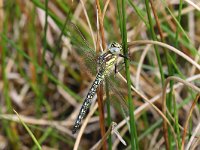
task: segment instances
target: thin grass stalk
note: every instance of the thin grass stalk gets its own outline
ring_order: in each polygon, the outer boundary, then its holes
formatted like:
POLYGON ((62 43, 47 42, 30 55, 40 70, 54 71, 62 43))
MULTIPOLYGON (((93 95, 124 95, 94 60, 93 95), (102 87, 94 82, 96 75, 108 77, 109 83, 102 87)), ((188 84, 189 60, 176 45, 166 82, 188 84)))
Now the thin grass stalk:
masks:
MULTIPOLYGON (((96 45, 93 31, 90 21, 89 17, 84 4, 83 0, 80 0, 84 13, 85 17, 86 17, 87 23, 89 27, 90 35, 92 38, 93 45, 95 50, 96 50, 96 45)), ((102 18, 102 20, 103 20, 103 19, 102 18)))
MULTIPOLYGON (((178 148, 181 149, 181 138, 179 126, 179 124, 178 120, 179 122, 178 117, 179 119, 178 113, 178 109, 175 99, 175 97, 173 97, 173 100, 174 104, 173 102, 174 106, 174 114, 175 128, 176 134, 177 134, 178 148)), ((170 88, 170 92, 174 89, 171 90, 170 88)))
POLYGON ((82 125, 76 138, 76 139, 73 150, 78 150, 81 138, 85 129, 87 124, 88 124, 89 120, 92 116, 96 110, 98 106, 97 103, 96 103, 92 109, 90 111, 85 119, 85 120, 82 125))
POLYGON ((185 143, 185 139, 187 134, 187 130, 190 118, 195 107, 197 103, 200 99, 200 92, 196 97, 192 104, 192 106, 190 108, 189 114, 188 114, 186 122, 184 127, 184 131, 182 137, 182 141, 181 150, 184 150, 185 143))
POLYGON ((192 42, 183 28, 177 20, 171 11, 167 6, 166 1, 162 0, 162 1, 166 7, 166 8, 172 17, 178 27, 181 31, 180 33, 182 33, 185 37, 187 40, 187 45, 191 48, 188 49, 192 54, 193 55, 195 56, 196 55, 200 56, 200 53, 199 55, 198 51, 192 43, 192 42))
MULTIPOLYGON (((131 93, 131 82, 129 66, 130 64, 129 59, 124 59, 125 65, 126 77, 127 81, 128 93, 128 101, 129 107, 130 123, 131 140, 131 145, 132 149, 138 150, 139 149, 137 133, 136 125, 134 115, 134 106, 131 93)), ((128 48, 127 39, 126 22, 126 1, 124 0, 122 0, 122 35, 123 51, 125 56, 128 56, 128 48)))
MULTIPOLYGON (((150 27, 151 36, 154 41, 157 41, 153 26, 153 21, 151 17, 151 14, 149 4, 149 0, 145 0, 145 2, 147 13, 149 23, 150 27)), ((162 86, 164 86, 164 75, 162 67, 161 59, 158 51, 158 47, 155 45, 154 45, 156 56, 158 63, 160 73, 162 86)))
MULTIPOLYGON (((179 3, 179 7, 177 20, 179 23, 180 25, 181 17, 182 6, 183 4, 183 0, 180 0, 179 3)), ((176 29, 175 41, 175 45, 177 49, 178 47, 178 37, 180 30, 178 26, 176 29)))
MULTIPOLYGON (((99 116, 99 120, 101 132, 101 135, 103 138, 106 132, 105 129, 105 122, 103 104, 103 85, 101 84, 97 90, 97 100, 98 104, 99 116)), ((106 145, 104 142, 103 146, 103 150, 106 150, 106 145)))
MULTIPOLYGON (((47 38, 48 22, 48 0, 45 0, 45 21, 44 32, 44 36, 43 41, 44 39, 43 45, 42 60, 42 65, 44 69, 46 64, 45 62, 45 58, 47 46, 47 38)), ((42 74, 42 76, 40 78, 42 84, 45 85, 45 74, 42 74)), ((39 99, 40 103, 39 101, 39 107, 41 107, 41 104, 45 101, 42 101, 46 99, 43 98, 43 94, 41 94, 41 99, 39 99)), ((41 93, 45 93, 45 87, 41 85, 38 85, 40 89, 40 90, 44 91, 41 93)))
POLYGON ((182 52, 175 48, 169 45, 158 41, 146 40, 137 40, 139 41, 135 41, 129 42, 129 47, 133 47, 134 45, 145 44, 153 44, 158 45, 162 47, 164 47, 171 51, 172 51, 183 58, 187 61, 193 65, 199 70, 200 70, 200 65, 188 56, 182 52))
POLYGON ((200 137, 199 136, 191 147, 191 149, 189 150, 195 150, 196 147, 199 146, 200 141, 200 137))
MULTIPOLYGON (((97 90, 97 97, 99 112, 100 125, 101 133, 101 137, 104 137, 106 133, 105 128, 105 120, 104 115, 103 98, 103 86, 101 83, 99 87, 97 90)), ((106 46, 106 44, 104 36, 104 31, 103 22, 101 10, 99 2, 99 0, 96 0, 97 13, 99 26, 100 30, 101 37, 103 49, 105 50, 106 46)), ((103 150, 106 150, 107 149, 107 145, 105 141, 104 140, 103 146, 103 150)), ((98 47, 97 50, 97 52, 99 52, 99 48, 101 47, 98 47)), ((97 43, 99 42, 101 41, 97 41, 97 43)), ((97 45, 99 45, 98 43, 97 45)))
POLYGON ((81 101, 81 98, 75 93, 70 89, 62 83, 48 71, 42 67, 25 53, 23 49, 22 51, 19 47, 17 47, 13 41, 7 38, 5 34, 0 34, 0 36, 4 41, 9 43, 13 48, 15 48, 18 53, 19 53, 29 61, 33 63, 33 64, 36 68, 41 69, 41 71, 45 73, 50 80, 56 84, 61 87, 70 95, 74 98, 78 100, 79 101, 81 101))
MULTIPOLYGON (((151 35, 154 41, 158 40, 156 38, 156 37, 153 27, 152 21, 151 14, 148 2, 148 0, 145 0, 146 7, 147 11, 148 18, 150 27, 151 35)), ((164 72, 163 74, 161 59, 158 52, 158 48, 155 44, 154 46, 156 55, 159 67, 160 75, 161 75, 161 79, 162 87, 164 86, 164 72)), ((164 127, 164 135, 166 147, 167 150, 171 149, 170 148, 170 145, 172 145, 168 143, 171 143, 171 135, 172 134, 168 134, 165 130, 167 129, 164 125, 163 129, 164 127), (170 137, 168 136, 169 135, 170 135, 170 137)))
MULTIPOLYGON (((197 48, 195 48, 191 45, 187 42, 189 41, 186 41, 186 38, 182 37, 182 38, 179 36, 178 40, 180 43, 181 44, 185 47, 190 51, 192 55, 196 56, 200 56, 197 50, 195 49, 197 48)), ((167 32, 167 33, 169 37, 170 38, 174 38, 175 34, 174 32, 176 31, 172 31, 167 27, 162 24, 161 26, 164 31, 167 32)), ((180 32, 182 33, 181 30, 180 32)))
MULTIPOLYGON (((165 82, 165 84, 163 88, 162 97, 162 110, 164 115, 166 115, 166 109, 167 111, 166 104, 166 92, 167 86, 171 79, 172 80, 177 81, 182 83, 187 86, 192 88, 194 90, 198 92, 200 92, 200 89, 192 84, 185 81, 180 78, 173 76, 172 77, 168 77, 165 82)), ((168 145, 167 144, 170 144, 166 142, 169 142, 168 141, 168 137, 167 139, 168 135, 167 128, 167 124, 166 120, 163 120, 163 128, 166 145, 167 146, 170 146, 168 145)), ((168 147, 166 147, 168 148, 170 147, 168 147)), ((175 139, 176 141, 176 138, 175 139)), ((178 145, 178 142, 177 143, 178 145)))
POLYGON ((186 148, 185 149, 185 150, 189 150, 189 148, 192 149, 192 142, 194 146, 195 145, 194 140, 195 142, 195 138, 197 138, 196 142, 197 141, 199 137, 200 140, 200 137, 196 136, 199 132, 198 132, 200 129, 200 120, 197 126, 193 132, 193 133, 188 143, 187 144, 186 148))
POLYGON ((107 129, 105 136, 104 134, 104 138, 103 136, 102 139, 97 142, 90 150, 97 150, 101 149, 101 148, 103 144, 103 142, 104 144, 108 136, 112 134, 112 130, 113 128, 114 122, 112 122, 109 127, 108 130, 107 129))
MULTIPOLYGON (((28 54, 32 61, 29 62, 29 67, 31 74, 31 79, 29 79, 28 75, 21 70, 21 72, 28 82, 29 80, 30 82, 31 87, 34 92, 36 96, 35 107, 36 105, 36 114, 37 116, 41 116, 41 107, 45 99, 43 94, 45 89, 44 86, 45 84, 43 80, 44 78, 42 77, 45 77, 43 72, 42 71, 42 76, 38 76, 37 72, 38 68, 38 67, 33 65, 33 62, 36 62, 41 66, 43 65, 42 58, 42 51, 41 53, 40 49, 37 49, 36 42, 29 42, 28 45, 32 50, 30 50, 29 49, 28 54), (44 84, 41 84, 42 83, 44 84)), ((28 24, 28 31, 30 31, 29 38, 30 41, 35 41, 36 37, 36 33, 34 32, 33 32, 35 28, 33 24, 28 24)), ((30 16, 31 22, 34 22, 35 20, 35 16, 30 16)), ((32 13, 35 14, 35 10, 34 9, 32 13)))
MULTIPOLYGON (((178 117, 179 119, 177 110, 178 108, 176 107, 176 103, 174 100, 174 109, 175 123, 175 127, 178 139, 178 146, 180 150, 181 148, 181 137, 179 128, 178 119, 178 117)), ((184 1, 180 0, 179 5, 178 15, 177 20, 180 25, 181 17, 181 12, 182 10, 183 2, 184 1)), ((178 37, 180 30, 177 26, 176 30, 175 41, 175 47, 178 48, 178 37)), ((174 58, 176 58, 176 55, 174 55, 174 58)))
MULTIPOLYGON (((181 148, 181 137, 180 133, 179 124, 178 122, 179 118, 177 110, 178 108, 176 106, 176 101, 174 104, 174 109, 175 123, 175 127, 178 139, 178 146, 180 150, 181 148)), ((181 18, 181 14, 183 2, 184 1, 180 0, 179 3, 179 7, 177 20, 180 25, 181 18)), ((180 31, 179 27, 176 28, 175 43, 175 47, 178 48, 178 36, 180 31)), ((175 60, 176 59, 176 55, 174 55, 175 60)))
POLYGON ((49 70, 53 70, 52 69, 55 63, 55 59, 59 49, 60 49, 60 48, 62 37, 64 34, 65 29, 66 30, 68 24, 69 26, 69 20, 71 12, 70 9, 67 11, 67 15, 63 26, 61 29, 61 32, 59 36, 57 41, 56 50, 53 52, 52 63, 49 69, 49 70))
MULTIPOLYGON (((151 16, 151 14, 149 6, 149 0, 145 0, 145 3, 147 12, 148 20, 149 22, 151 35, 153 40, 155 41, 157 40, 156 37, 153 27, 153 22, 151 16)), ((158 63, 160 74, 161 78, 162 88, 164 85, 164 72, 163 74, 161 59, 158 52, 158 47, 154 45, 156 55, 158 63)), ((165 136, 166 149, 169 150, 170 146, 169 148, 170 143, 169 145, 169 139, 171 139, 170 137, 168 140, 168 135, 166 134, 165 134, 164 138, 165 136)), ((165 127, 164 129, 166 129, 165 127)))
MULTIPOLYGON (((107 126, 110 126, 111 124, 111 118, 110 103, 110 98, 109 89, 109 85, 107 81, 107 77, 105 81, 106 95, 106 100, 107 114, 107 126)), ((108 149, 111 150, 112 150, 112 138, 111 134, 109 134, 108 141, 108 149)))
POLYGON ((28 133, 31 137, 34 142, 37 146, 38 149, 41 150, 42 150, 42 149, 38 141, 34 135, 28 127, 23 121, 23 119, 22 121, 18 113, 14 110, 14 111, 18 117, 21 123, 24 127, 28 133))
MULTIPOLYGON (((165 39, 161 28, 159 20, 157 15, 156 10, 154 6, 154 4, 152 0, 149 0, 151 5, 152 10, 155 18, 157 29, 158 27, 158 32, 160 36, 161 40, 161 42, 165 43, 165 39)), ((173 69, 172 71, 173 66, 171 65, 172 61, 171 63, 170 58, 171 57, 167 50, 166 49, 165 47, 164 50, 164 51, 167 64, 169 72, 169 75, 172 76, 173 74, 173 69)), ((170 83, 170 87, 172 90, 173 86, 173 83, 170 83)), ((172 98, 173 97, 169 98, 172 99, 172 98)))
POLYGON ((2 52, 2 69, 3 85, 4 85, 3 89, 3 93, 6 105, 7 112, 10 113, 12 112, 12 106, 9 94, 9 88, 7 76, 6 69, 6 55, 7 51, 5 47, 2 52))
MULTIPOLYGON (((176 144, 178 150, 178 144, 176 143, 178 143, 176 139, 176 135, 173 128, 171 124, 164 114, 153 104, 151 103, 153 102, 151 102, 142 94, 138 91, 131 85, 131 89, 139 96, 142 98, 152 106, 158 113, 163 119, 164 120, 165 120, 170 127, 170 130, 171 128, 176 144)), ((121 79, 127 83, 126 79, 119 73, 117 74, 120 76, 120 80, 121 79)))
MULTIPOLYGON (((7 65, 6 60, 7 62, 6 58, 8 51, 8 49, 6 47, 7 42, 5 41, 3 41, 3 37, 0 37, 0 49, 2 50, 1 53, 1 58, 0 58, 2 62, 1 64, 1 68, 0 71, 2 72, 2 76, 1 76, 3 80, 3 93, 6 105, 6 108, 8 113, 12 113, 12 106, 9 94, 9 88, 6 69, 6 63, 7 65)), ((2 23, 4 23, 4 24, 2 24, 3 29, 4 27, 4 31, 0 33, 2 34, 6 34, 6 33, 8 29, 8 25, 6 24, 5 23, 9 22, 8 21, 8 19, 7 21, 5 17, 5 20, 2 20, 2 23)), ((3 2, 1 5, 3 6, 3 2)))
MULTIPOLYGON (((6 72, 6 58, 7 50, 5 46, 5 43, 1 41, 2 48, 1 59, 2 63, 1 67, 2 65, 1 72, 2 70, 3 92, 2 90, 6 106, 7 112, 10 113, 12 112, 12 106, 9 94, 9 85, 6 72)), ((5 132, 8 137, 9 141, 10 141, 12 146, 10 147, 14 147, 15 144, 15 148, 18 149, 19 147, 19 143, 16 142, 19 138, 17 134, 14 133, 13 128, 9 122, 4 120, 2 122, 3 129, 5 129, 5 132)), ((2 107, 0 107, 0 113, 2 113, 2 107)), ((1 36, 0 39, 2 39, 1 36)))
POLYGON ((101 10, 99 2, 99 0, 96 0, 97 12, 98 10, 97 14, 98 12, 97 16, 98 14, 99 23, 100 27, 99 25, 100 29, 101 37, 103 49, 105 50, 106 46, 105 38, 104 33, 103 21, 102 16, 101 10))
MULTIPOLYGON (((164 35, 163 34, 162 29, 161 29, 159 20, 155 9, 154 4, 152 0, 149 0, 151 5, 151 6, 154 16, 158 30, 158 32, 160 36, 162 42, 165 43, 164 35)), ((165 49, 167 48, 164 48, 164 52, 167 65, 169 73, 169 76, 173 76, 174 74, 172 63, 170 60, 174 60, 172 59, 174 58, 170 59, 170 57, 171 57, 167 50, 165 49)), ((173 93, 173 88, 174 82, 172 81, 170 81, 170 89, 169 96, 166 98, 168 99, 167 102, 167 106, 170 111, 171 114, 172 112, 172 106, 174 106, 174 109, 176 109, 175 105, 173 105, 172 104, 173 100, 173 96, 172 91, 173 93)), ((173 136, 169 136, 169 138, 170 144, 172 141, 171 137, 173 136)), ((172 149, 171 144, 170 145, 170 149, 172 149)), ((170 130, 168 131, 170 132, 170 130)), ((172 134, 168 134, 170 135, 172 134)))
MULTIPOLYGON (((9 88, 9 82, 8 77, 6 71, 7 60, 6 58, 8 50, 9 49, 5 46, 9 43, 5 42, 1 36, 0 37, 0 63, 2 67, 1 66, 0 71, 2 74, 1 73, 0 78, 2 78, 3 84, 3 91, 2 91, 4 99, 6 104, 6 108, 8 113, 12 113, 12 105, 10 97, 9 88)), ((16 149, 20 149, 21 145, 21 141, 19 140, 19 136, 17 131, 16 130, 16 125, 17 124, 8 122, 9 121, 2 120, 2 124, 3 130, 5 129, 6 136, 8 137, 9 142, 11 146, 10 145, 11 150, 12 148, 18 150, 16 149)), ((0 3, 0 9, 1 7, 0 14, 1 12, 0 17, 1 22, 0 25, 0 33, 3 34, 7 34, 8 32, 8 26, 10 25, 6 24, 9 22, 8 17, 3 16, 5 11, 5 15, 9 13, 10 12, 7 12, 11 10, 7 9, 6 10, 7 6, 4 10, 4 4, 3 0, 1 0, 0 3)), ((0 113, 2 113, 2 107, 0 107, 0 113)))
POLYGON ((43 40, 44 38, 43 47, 42 60, 42 64, 44 68, 45 62, 45 57, 47 45, 47 34, 48 22, 47 18, 48 20, 48 0, 45 0, 45 21, 44 32, 44 36, 43 40))
MULTIPOLYGON (((107 115, 107 126, 111 126, 111 117, 110 104, 111 106, 110 101, 109 86, 107 79, 108 80, 106 77, 105 81, 106 95, 106 101, 107 115)), ((112 136, 113 135, 109 134, 108 139, 108 149, 111 150, 112 150, 112 136)), ((103 12, 102 19, 103 21, 105 16, 106 10, 107 8, 110 1, 111 0, 107 0, 104 7, 103 12)))
MULTIPOLYGON (((41 145, 48 137, 52 132, 53 130, 53 128, 49 127, 44 131, 44 134, 39 138, 38 143, 41 145)), ((37 150, 38 145, 37 147, 36 143, 31 149, 32 150, 37 150)))
MULTIPOLYGON (((133 2, 129 0, 130 5, 131 5, 141 20, 144 22, 148 29, 150 28, 149 25, 142 14, 141 10, 138 10, 140 9, 136 7, 133 2)), ((180 76, 184 77, 181 73, 176 64, 172 58, 172 57, 169 56, 167 60, 170 59, 169 61, 172 63, 174 68, 176 68, 176 70, 179 74, 180 76)), ((161 30, 162 25, 162 23, 160 27, 160 23, 157 23, 157 27, 161 29, 159 29, 160 32, 159 33, 162 41, 163 38, 161 37, 164 37, 162 31, 163 30, 161 30)), ((152 8, 154 8, 154 5, 152 5, 152 8)), ((155 18, 157 16, 155 13, 155 18)))
POLYGON ((158 120, 152 125, 147 128, 138 138, 139 141, 146 137, 151 133, 157 128, 160 126, 161 126, 163 120, 161 119, 158 120))
MULTIPOLYGON (((45 79, 46 77, 43 72, 40 77, 37 73, 38 67, 34 66, 32 62, 29 62, 29 67, 31 74, 31 80, 32 88, 35 93, 37 98, 36 99, 35 103, 36 107, 37 116, 40 116, 41 114, 41 107, 43 103, 45 100, 44 96, 45 90, 44 84, 45 85, 46 85, 45 82, 46 81, 45 79)), ((28 52, 28 56, 29 54, 30 58, 36 62, 44 68, 45 68, 45 63, 43 60, 42 55, 43 55, 39 48, 38 50, 35 42, 34 42, 37 37, 35 32, 32 32, 36 29, 35 28, 33 24, 28 24, 28 31, 30 31, 29 38, 30 41, 34 41, 33 42, 29 42, 28 45, 32 50, 29 50, 28 52)), ((33 22, 35 21, 35 15, 34 15, 30 17, 32 23, 33 22)), ((36 9, 33 9, 32 13, 35 14, 36 9)))
MULTIPOLYGON (((135 114, 137 117, 138 118, 142 112, 142 111, 146 111, 147 109, 147 107, 152 106, 154 109, 154 105, 150 103, 154 103, 162 97, 162 96, 163 95, 159 94, 152 98, 148 101, 147 100, 141 93, 137 92, 136 93, 143 98, 146 102, 146 103, 135 110, 135 114)), ((186 79, 186 82, 192 82, 192 81, 200 79, 200 74, 198 74, 186 79)), ((116 128, 117 130, 118 128, 118 130, 126 124, 126 121, 124 120, 119 123, 118 124, 116 128)), ((174 91, 175 90, 182 86, 182 84, 181 83, 177 83, 174 87, 174 91)), ((183 104, 181 104, 177 107, 180 108, 181 108, 183 104)), ((168 87, 166 93, 169 93, 169 90, 168 87)), ((119 79, 123 79, 121 77, 121 75, 119 79)), ((164 119, 165 117, 163 116, 162 118, 164 119)), ((160 112, 159 114, 162 116, 160 112)), ((126 82, 125 80, 122 81, 126 82)), ((136 91, 133 89, 132 89, 132 90, 136 91)))
MULTIPOLYGON (((60 29, 64 28, 63 27, 63 21, 57 17, 54 13, 49 10, 48 13, 49 16, 53 19, 60 29)), ((45 11, 45 7, 42 2, 41 2, 37 0, 31 0, 32 3, 39 8, 40 8, 45 11)), ((64 32, 66 36, 66 31, 64 31, 64 32)))
MULTIPOLYGON (((5 17, 4 11, 5 10, 1 8, 4 8, 4 1, 2 0, 0 0, 0 9, 1 7, 0 12, 0 21, 1 19, 0 26, 0 34, 4 29, 3 24, 4 26, 4 21, 3 21, 5 17)), ((0 55, 2 51, 2 48, 0 45, 0 55)), ((1 59, 1 58, 0 57, 0 59, 1 59)))
MULTIPOLYGON (((117 8, 118 14, 119 24, 120 32, 122 33, 122 19, 121 8, 121 4, 119 0, 117 0, 117 8)), ((124 35, 120 35, 122 36, 124 35)))
POLYGON ((143 15, 141 10, 130 0, 128 0, 128 1, 135 11, 135 12, 139 17, 145 24, 148 30, 150 27, 147 21, 146 21, 144 16, 143 15))

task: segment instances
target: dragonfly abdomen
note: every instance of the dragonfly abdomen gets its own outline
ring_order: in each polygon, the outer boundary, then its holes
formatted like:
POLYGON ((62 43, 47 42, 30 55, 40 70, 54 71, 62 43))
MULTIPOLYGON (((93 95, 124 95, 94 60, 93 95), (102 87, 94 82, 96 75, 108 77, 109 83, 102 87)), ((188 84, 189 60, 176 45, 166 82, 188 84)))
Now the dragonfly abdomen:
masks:
POLYGON ((75 134, 76 132, 80 127, 81 123, 83 119, 86 115, 86 113, 90 106, 92 102, 92 100, 95 95, 97 88, 100 84, 104 78, 104 71, 102 70, 103 71, 99 71, 95 79, 95 80, 92 85, 86 97, 86 99, 85 99, 81 108, 78 116, 75 122, 75 124, 73 128, 72 133, 75 134))

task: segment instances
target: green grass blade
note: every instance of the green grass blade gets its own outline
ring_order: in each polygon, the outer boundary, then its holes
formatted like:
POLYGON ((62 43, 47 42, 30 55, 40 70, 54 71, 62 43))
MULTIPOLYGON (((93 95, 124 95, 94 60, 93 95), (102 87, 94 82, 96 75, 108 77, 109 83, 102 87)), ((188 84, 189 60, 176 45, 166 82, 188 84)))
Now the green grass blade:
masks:
MULTIPOLYGON (((134 111, 134 106, 131 93, 131 82, 129 66, 130 64, 129 59, 124 59, 125 63, 125 67, 127 83, 128 91, 128 103, 129 107, 130 123, 131 140, 131 145, 132 149, 138 150, 139 149, 137 133, 135 118, 133 113, 134 111)), ((127 39, 126 22, 126 4, 125 0, 122 0, 122 24, 121 22, 122 28, 122 39, 124 55, 127 56, 128 56, 128 50, 127 39)))
POLYGON ((21 123, 24 127, 28 133, 31 137, 34 142, 37 146, 38 149, 41 150, 42 150, 42 149, 39 143, 31 131, 28 127, 23 121, 23 119, 22 121, 18 113, 14 110, 13 111, 15 112, 19 119, 21 123))

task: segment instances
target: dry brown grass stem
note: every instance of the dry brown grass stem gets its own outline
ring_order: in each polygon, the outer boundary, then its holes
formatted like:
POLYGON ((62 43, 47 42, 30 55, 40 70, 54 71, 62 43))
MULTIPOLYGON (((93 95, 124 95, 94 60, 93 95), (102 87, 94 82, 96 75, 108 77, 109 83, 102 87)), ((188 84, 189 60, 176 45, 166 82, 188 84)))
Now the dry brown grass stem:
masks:
MULTIPOLYGON (((28 117, 23 115, 20 115, 21 120, 27 124, 37 125, 44 126, 49 126, 55 128, 61 132, 62 133, 64 133, 71 136, 72 138, 73 136, 71 132, 71 130, 67 129, 66 126, 66 121, 51 121, 43 119, 37 119, 32 117, 28 117)), ((12 121, 19 122, 20 122, 17 116, 18 115, 6 114, 2 114, 1 113, 0 118, 12 121)))
POLYGON ((99 2, 99 0, 96 0, 97 12, 99 24, 99 29, 100 29, 102 44, 104 51, 106 47, 106 44, 104 32, 103 19, 101 10, 99 2))
MULTIPOLYGON (((105 120, 104 115, 103 98, 103 85, 101 84, 97 90, 97 97, 99 112, 100 126, 101 132, 101 136, 104 137, 105 135, 105 122, 104 124, 105 120)), ((99 25, 100 32, 103 49, 104 50, 106 49, 106 45, 104 33, 103 19, 101 10, 99 0, 96 0, 97 14, 98 20, 97 20, 99 24, 97 24, 97 26, 99 25)), ((104 141, 103 148, 103 150, 106 150, 107 145, 104 141)), ((100 41, 97 41, 97 45, 99 45, 100 41)), ((100 49, 97 49, 97 53, 99 50, 100 49)), ((100 39, 100 38, 96 38, 99 39, 100 39)))
POLYGON ((199 94, 198 94, 193 102, 188 115, 186 121, 183 134, 182 137, 182 142, 181 149, 184 150, 185 143, 186 133, 187 135, 187 130, 190 118, 195 107, 197 102, 200 100, 200 91, 199 89, 199 94))
MULTIPOLYGON (((128 130, 128 126, 123 126, 125 127, 121 130, 120 134, 122 137, 126 134, 128 130)), ((116 139, 112 146, 113 150, 117 149, 117 147, 120 142, 120 140, 118 139, 116 139)))
POLYGON ((91 36, 92 36, 92 39, 95 50, 96 50, 96 44, 94 35, 92 27, 87 13, 83 0, 80 0, 84 13, 89 27, 91 36))
POLYGON ((200 7, 196 4, 190 0, 183 0, 185 1, 192 6, 199 11, 200 11, 200 7))
MULTIPOLYGON (((200 131, 200 119, 199 122, 197 126, 190 139, 186 147, 186 150, 190 150, 188 149, 190 148, 193 141, 196 136, 200 131)), ((200 139, 200 136, 196 137, 200 139)), ((191 147, 191 149, 192 149, 192 148, 191 147)))
MULTIPOLYGON (((166 115, 166 108, 167 110, 166 105, 166 95, 167 87, 170 81, 173 80, 180 82, 184 84, 189 87, 190 87, 198 92, 200 92, 200 89, 190 83, 183 80, 177 77, 171 76, 172 77, 168 77, 165 82, 164 89, 163 87, 162 102, 162 106, 163 114, 166 115)), ((168 141, 168 134, 167 123, 164 119, 163 121, 163 127, 165 139, 166 141, 165 140, 166 144, 170 145, 169 144, 168 141)))
MULTIPOLYGON (((0 0, 0 21, 1 19, 0 26, 0 34, 3 30, 3 26, 4 14, 3 5, 4 7, 4 1, 2 0, 0 0)), ((1 46, 0 48, 0 53, 1 51, 1 46)))
POLYGON ((106 0, 106 1, 103 11, 102 19, 104 20, 105 15, 108 5, 110 1, 111 0, 106 0))
MULTIPOLYGON (((148 102, 145 102, 144 104, 139 107, 135 110, 134 115, 136 116, 136 120, 138 118, 141 113, 142 112, 146 110, 150 105, 148 102)), ((152 102, 150 103, 154 103, 162 97, 162 93, 161 93, 157 95, 156 95, 148 101, 152 102)), ((186 79, 187 82, 190 82, 195 80, 200 79, 200 74, 196 75, 186 79)), ((124 120, 119 123, 118 124, 117 129, 122 128, 120 127, 124 126, 125 123, 126 125, 126 121, 124 120)), ((182 85, 182 83, 178 83, 174 85, 174 90, 175 90, 181 87, 182 85)), ((170 90, 168 88, 166 92, 169 93, 170 90)))
POLYGON ((83 123, 77 136, 76 139, 73 150, 78 150, 78 145, 79 147, 80 140, 82 136, 87 124, 89 120, 96 110, 98 106, 97 103, 93 106, 95 107, 92 107, 92 108, 85 119, 85 121, 83 123))
POLYGON ((192 64, 199 70, 200 70, 200 65, 188 56, 182 52, 175 48, 167 44, 161 42, 149 40, 140 40, 136 41, 133 41, 128 43, 129 47, 132 47, 136 45, 143 44, 153 44, 161 46, 170 50, 174 52, 185 59, 192 64))
MULTIPOLYGON (((178 142, 176 136, 176 134, 171 124, 165 115, 151 102, 141 93, 132 86, 131 85, 131 89, 139 96, 145 101, 149 103, 155 110, 163 119, 170 127, 171 130, 173 134, 177 149, 178 149, 178 142)), ((123 80, 125 83, 126 81, 126 79, 119 73, 117 74, 119 78, 123 80)), ((129 118, 130 117, 126 118, 129 119, 129 118)))
POLYGON ((135 82, 136 80, 135 85, 136 89, 140 89, 139 88, 140 74, 142 69, 144 59, 148 51, 150 50, 151 44, 147 45, 143 52, 142 53, 142 54, 139 61, 136 74, 136 77, 135 82))
MULTIPOLYGON (((168 114, 170 118, 175 124, 175 120, 167 108, 166 113, 167 111, 167 116, 168 114)), ((178 123, 179 128, 183 131, 184 131, 184 127, 183 127, 179 124, 178 123)), ((188 131, 187 133, 189 134, 188 131)))
MULTIPOLYGON (((190 74, 192 77, 193 73, 194 75, 196 71, 196 67, 192 66, 190 74)), ((197 55, 196 55, 194 59, 195 62, 198 62, 200 59, 200 57, 197 55)), ((200 53, 200 48, 199 46, 198 51, 197 53, 200 53)))
MULTIPOLYGON (((190 5, 189 6, 182 9, 181 14, 182 15, 188 14, 190 12, 195 10, 195 7, 194 7, 190 5)), ((171 20, 173 17, 171 15, 167 15, 169 16, 163 18, 162 20, 161 18, 161 22, 171 20)), ((178 16, 179 12, 178 14, 178 11, 175 11, 174 14, 174 16, 178 16)), ((199 2, 197 3, 196 4, 196 5, 200 5, 200 2, 199 2)))
POLYGON ((200 135, 197 140, 195 142, 191 148, 191 150, 195 150, 196 147, 199 146, 200 142, 200 135))
POLYGON ((154 4, 152 0, 149 0, 151 5, 152 10, 155 18, 156 23, 160 37, 161 37, 161 41, 163 42, 164 40, 164 36, 160 26, 160 23, 156 12, 157 12, 154 6, 154 4))
POLYGON ((98 150, 102 147, 103 143, 105 143, 107 138, 111 133, 114 121, 109 127, 107 131, 104 136, 105 137, 100 138, 102 139, 96 143, 90 150, 98 150))

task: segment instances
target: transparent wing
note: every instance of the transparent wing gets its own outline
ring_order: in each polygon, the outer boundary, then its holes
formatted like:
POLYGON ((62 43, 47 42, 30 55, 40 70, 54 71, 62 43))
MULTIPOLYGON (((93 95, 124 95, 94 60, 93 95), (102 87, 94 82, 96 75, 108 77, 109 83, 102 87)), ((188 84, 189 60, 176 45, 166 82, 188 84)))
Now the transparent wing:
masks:
POLYGON ((122 114, 124 117, 128 117, 129 115, 128 107, 127 102, 125 97, 127 96, 127 90, 123 90, 126 89, 124 84, 120 83, 115 79, 117 78, 112 76, 114 75, 111 75, 106 81, 108 82, 110 94, 111 99, 110 100, 113 105, 119 110, 120 110, 122 114))
POLYGON ((97 56, 95 51, 90 46, 87 40, 86 39, 87 35, 84 35, 76 25, 71 22, 70 21, 67 25, 67 35, 70 40, 70 41, 72 45, 72 55, 76 58, 80 60, 81 59, 80 63, 86 63, 84 64, 88 67, 86 68, 84 68, 84 70, 86 69, 94 75, 96 74, 97 62, 97 56))

